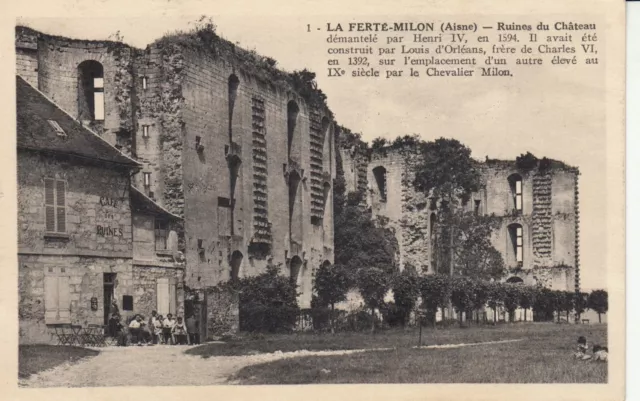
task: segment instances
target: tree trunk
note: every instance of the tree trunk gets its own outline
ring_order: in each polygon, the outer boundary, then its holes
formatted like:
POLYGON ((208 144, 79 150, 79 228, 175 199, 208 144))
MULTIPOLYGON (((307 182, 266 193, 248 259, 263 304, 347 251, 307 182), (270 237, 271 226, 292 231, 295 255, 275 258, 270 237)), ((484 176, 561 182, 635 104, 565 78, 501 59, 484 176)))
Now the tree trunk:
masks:
POLYGON ((330 320, 331 333, 332 335, 335 334, 335 317, 334 304, 332 303, 331 305, 330 320))
POLYGON ((599 311, 598 314, 599 323, 601 323, 601 314, 599 311))
POLYGON ((375 330, 375 308, 372 308, 372 318, 371 333, 373 334, 375 330))
POLYGON ((527 319, 527 308, 524 308, 524 320, 526 323, 527 319))
POLYGON ((494 326, 497 321, 497 307, 495 307, 493 308, 494 314, 494 326))

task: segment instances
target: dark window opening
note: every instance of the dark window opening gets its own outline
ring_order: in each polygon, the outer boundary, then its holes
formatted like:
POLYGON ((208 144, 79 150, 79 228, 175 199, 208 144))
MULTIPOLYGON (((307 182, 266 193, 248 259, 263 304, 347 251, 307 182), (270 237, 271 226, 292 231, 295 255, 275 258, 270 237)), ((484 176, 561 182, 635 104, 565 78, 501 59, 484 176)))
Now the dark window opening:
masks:
POLYGON ((287 122, 288 144, 288 154, 290 154, 293 141, 295 134, 295 130, 299 108, 296 102, 290 101, 287 107, 287 122))
POLYGON ((229 198, 223 197, 218 197, 218 205, 219 207, 223 207, 230 208, 232 204, 231 200, 229 198))
POLYGON ((374 167, 373 171, 381 201, 386 203, 387 197, 387 186, 386 188, 387 172, 383 166, 379 166, 375 168, 374 167))
POLYGON ((480 214, 480 210, 481 202, 480 200, 474 200, 474 213, 475 215, 479 215, 480 214))
POLYGON ((512 243, 515 260, 518 266, 523 266, 523 227, 519 224, 512 224, 508 227, 510 238, 512 243))
POLYGON ((133 296, 129 295, 123 295, 122 308, 125 311, 133 311, 133 296))
POLYGON ((168 224, 165 220, 155 219, 155 225, 154 229, 155 237, 156 250, 167 250, 168 225, 168 224))
POLYGON ((513 174, 507 178, 508 180, 513 201, 513 209, 518 212, 521 212, 523 208, 523 196, 522 198, 523 188, 522 177, 517 174, 513 174))
POLYGON ((98 61, 90 60, 81 63, 78 67, 78 98, 79 102, 78 107, 79 116, 81 120, 87 120, 100 121, 104 120, 105 113, 104 102, 104 72, 103 67, 98 61))

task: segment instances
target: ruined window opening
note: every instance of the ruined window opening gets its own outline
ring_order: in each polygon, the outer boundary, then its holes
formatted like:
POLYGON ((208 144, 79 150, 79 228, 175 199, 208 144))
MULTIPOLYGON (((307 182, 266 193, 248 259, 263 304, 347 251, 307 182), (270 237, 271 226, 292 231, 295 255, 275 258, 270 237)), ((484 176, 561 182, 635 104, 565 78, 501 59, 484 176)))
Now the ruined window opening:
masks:
POLYGON ((155 222, 154 232, 155 234, 155 245, 156 250, 167 250, 168 225, 167 221, 160 219, 156 219, 155 222))
POLYGON ((149 172, 145 172, 143 173, 144 179, 144 186, 146 187, 150 187, 150 181, 151 173, 149 172))
POLYGON ((519 277, 512 277, 506 280, 507 283, 517 284, 521 284, 523 283, 523 279, 519 277))
POLYGON ((476 216, 480 214, 480 210, 481 202, 480 200, 474 200, 474 213, 476 216))
POLYGON ((149 125, 143 125, 142 128, 142 137, 146 139, 149 138, 149 125))
POLYGON ((233 114, 235 103, 237 96, 237 92, 240 82, 238 78, 235 74, 231 74, 228 79, 228 94, 229 98, 228 101, 229 123, 228 127, 229 133, 229 139, 231 142, 233 137, 232 132, 232 124, 233 114))
POLYGON ((386 186, 387 172, 383 166, 379 166, 373 169, 373 173, 376 181, 381 202, 386 202, 387 198, 387 190, 386 186))
POLYGON ((523 190, 522 177, 517 174, 513 174, 507 178, 510 186, 512 198, 513 198, 513 207, 516 212, 521 212, 523 207, 523 199, 522 194, 523 190))
POLYGON ((50 178, 45 178, 45 217, 46 231, 53 233, 62 233, 66 232, 66 183, 62 180, 57 180, 50 178))
POLYGON ((295 134, 295 129, 297 118, 299 112, 299 108, 296 102, 290 101, 287 106, 287 122, 288 144, 288 154, 290 154, 293 141, 295 134))
POLYGON ((148 78, 145 76, 143 76, 142 79, 142 87, 145 91, 148 87, 148 78))
POLYGON ((523 227, 519 224, 513 224, 508 227, 512 243, 516 262, 519 266, 523 266, 523 227))
POLYGON ((103 121, 105 112, 104 107, 104 72, 102 64, 93 60, 83 61, 78 67, 79 91, 79 101, 78 108, 80 119, 85 120, 103 121))
POLYGON ((231 256, 230 265, 230 280, 235 281, 239 279, 239 273, 243 258, 243 254, 239 251, 234 251, 231 256))
POLYGON ((225 197, 218 197, 218 206, 221 207, 230 208, 232 203, 230 199, 225 197))

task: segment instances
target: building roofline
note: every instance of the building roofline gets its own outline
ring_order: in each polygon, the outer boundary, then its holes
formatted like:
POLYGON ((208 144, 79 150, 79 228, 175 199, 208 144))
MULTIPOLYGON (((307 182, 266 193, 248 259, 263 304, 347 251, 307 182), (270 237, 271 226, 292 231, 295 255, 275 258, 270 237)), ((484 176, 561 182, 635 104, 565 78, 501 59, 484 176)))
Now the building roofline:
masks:
MULTIPOLYGON (((28 85, 46 100, 69 117, 85 130, 85 131, 94 136, 112 149, 131 162, 130 164, 125 163, 111 162, 127 166, 127 165, 136 168, 143 168, 142 164, 128 156, 114 146, 112 145, 99 135, 87 127, 75 118, 68 112, 61 107, 55 102, 37 88, 35 87, 19 74, 15 74, 28 85)), ((84 156, 85 158, 97 160, 103 162, 107 162, 106 160, 98 158, 84 156)), ((70 154, 75 156, 79 156, 77 154, 64 152, 56 152, 54 153, 70 154)), ((29 149, 26 146, 21 148, 29 149)), ((43 148, 38 150, 44 150, 43 148)))
POLYGON ((150 198, 145 194, 134 186, 132 185, 130 186, 131 190, 135 192, 137 194, 143 197, 144 200, 150 202, 162 212, 170 216, 170 217, 181 221, 185 219, 169 211, 165 208, 157 203, 157 202, 150 198))

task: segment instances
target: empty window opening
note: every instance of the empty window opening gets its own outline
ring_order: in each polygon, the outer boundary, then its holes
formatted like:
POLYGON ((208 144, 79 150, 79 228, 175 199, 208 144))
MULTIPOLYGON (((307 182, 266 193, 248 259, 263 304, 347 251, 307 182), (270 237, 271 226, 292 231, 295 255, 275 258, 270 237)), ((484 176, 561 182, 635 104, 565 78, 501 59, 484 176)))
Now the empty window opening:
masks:
POLYGON ((167 250, 168 225, 167 221, 159 219, 155 219, 155 225, 154 230, 155 236, 156 250, 167 250))
POLYGON ((290 279, 292 284, 296 286, 300 285, 300 270, 302 265, 302 261, 299 256, 295 256, 291 259, 290 264, 290 279))
POLYGON ((229 124, 228 128, 229 132, 229 140, 231 141, 233 136, 232 133, 232 127, 233 113, 237 96, 237 92, 240 82, 238 78, 235 74, 231 74, 228 79, 228 95, 229 97, 228 101, 229 111, 228 109, 229 117, 229 124))
POLYGON ((519 277, 512 277, 506 280, 507 283, 517 284, 521 284, 523 283, 523 279, 519 277))
POLYGON ((523 200, 522 196, 523 188, 522 177, 517 174, 512 174, 508 179, 509 184, 513 201, 513 207, 515 211, 521 212, 523 207, 523 200))
POLYGON ((295 130, 299 108, 295 101, 289 101, 287 108, 287 121, 288 143, 288 153, 290 154, 292 145, 295 135, 295 130))
POLYGON ((78 67, 78 77, 79 101, 78 108, 80 119, 85 120, 91 120, 100 121, 104 120, 104 72, 103 67, 98 61, 90 60, 81 63, 78 67))
POLYGON ((239 279, 239 273, 243 258, 243 254, 239 251, 234 251, 231 256, 230 265, 230 280, 235 281, 239 279))
POLYGON ((512 243, 515 260, 518 266, 522 266, 523 262, 523 227, 519 224, 511 224, 508 228, 512 243))
POLYGON ((479 215, 480 214, 480 210, 481 202, 480 200, 474 200, 474 213, 475 215, 479 215))
POLYGON ((48 120, 48 122, 51 126, 56 132, 57 135, 61 137, 65 137, 67 136, 65 132, 55 120, 48 120))
POLYGON ((149 138, 149 125, 143 125, 142 128, 142 137, 146 139, 147 138, 149 138))
POLYGON ((387 171, 383 166, 379 166, 375 168, 374 167, 373 171, 381 201, 385 202, 387 198, 387 187, 386 189, 387 171))
POLYGON ((142 79, 142 87, 145 91, 148 87, 148 78, 145 76, 143 76, 142 79))
POLYGON ((47 178, 45 181, 45 209, 46 231, 51 232, 62 233, 66 232, 66 185, 65 181, 47 178))
POLYGON ((143 173, 144 181, 144 186, 146 187, 150 187, 151 179, 151 173, 149 172, 145 172, 143 173))

